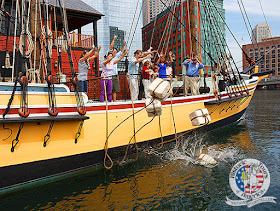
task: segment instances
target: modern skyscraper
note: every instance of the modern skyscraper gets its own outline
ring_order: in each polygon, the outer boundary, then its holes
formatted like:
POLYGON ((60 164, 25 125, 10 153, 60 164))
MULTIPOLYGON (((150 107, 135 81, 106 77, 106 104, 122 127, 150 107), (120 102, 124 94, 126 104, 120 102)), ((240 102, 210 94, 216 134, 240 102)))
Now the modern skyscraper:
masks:
POLYGON ((271 26, 270 26, 265 23, 260 23, 262 24, 257 24, 253 30, 252 31, 252 39, 253 43, 263 42, 261 41, 264 39, 271 38, 271 26))
MULTIPOLYGON (((165 9, 165 7, 160 0, 143 0, 143 26, 145 26, 151 22, 155 17, 165 9)), ((168 3, 168 0, 162 0, 167 3, 168 3)))
MULTIPOLYGON (((138 49, 142 49, 142 41, 141 26, 142 28, 141 19, 141 10, 142 6, 141 1, 137 0, 82 0, 100 12, 105 15, 97 24, 98 34, 98 45, 102 46, 102 49, 100 53, 100 58, 105 55, 109 47, 111 41, 113 31, 117 29, 119 33, 124 34, 124 39, 128 41, 127 46, 129 49, 129 57, 133 56, 134 51, 138 49)), ((87 26, 82 29, 83 33, 88 34, 92 33, 92 26, 87 26)), ((118 45, 120 45, 121 40, 117 40, 118 45)), ((120 39, 123 39, 121 36, 120 39)))

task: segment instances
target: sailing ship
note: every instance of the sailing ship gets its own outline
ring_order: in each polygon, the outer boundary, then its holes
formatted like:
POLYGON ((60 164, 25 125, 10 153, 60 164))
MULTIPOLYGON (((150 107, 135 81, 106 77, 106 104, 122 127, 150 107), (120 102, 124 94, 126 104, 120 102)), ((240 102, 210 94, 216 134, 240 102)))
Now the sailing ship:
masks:
MULTIPOLYGON (((234 72, 229 66, 229 59, 223 63, 222 59, 216 61, 217 65, 211 77, 204 80, 210 92, 193 96, 172 96, 162 101, 162 111, 153 115, 147 115, 146 108, 153 103, 146 104, 144 100, 134 101, 123 101, 108 103, 99 103, 89 102, 87 95, 79 92, 69 42, 69 34, 67 28, 67 21, 65 8, 61 0, 57 0, 57 7, 64 23, 62 35, 63 39, 62 46, 68 54, 72 75, 69 83, 63 84, 56 84, 50 65, 50 32, 47 14, 48 6, 45 1, 34 1, 41 6, 36 7, 42 16, 38 27, 42 27, 42 32, 44 36, 43 44, 44 58, 40 59, 46 71, 37 78, 47 83, 29 83, 28 73, 30 49, 30 44, 34 38, 28 33, 28 14, 31 10, 33 1, 17 1, 15 3, 17 9, 15 15, 19 13, 23 19, 21 26, 22 30, 19 39, 23 39, 20 48, 14 50, 14 55, 19 54, 23 63, 21 71, 17 70, 19 61, 15 61, 15 78, 13 82, 0 82, 0 152, 0 194, 4 195, 20 190, 59 180, 95 169, 110 168, 115 164, 126 159, 127 155, 137 155, 140 148, 151 147, 161 148, 165 143, 178 142, 180 137, 190 134, 194 131, 206 131, 222 127, 238 121, 243 117, 256 89, 258 82, 270 73, 258 73, 257 63, 252 64, 247 70, 234 72), (218 80, 224 81, 224 87, 218 86, 218 80), (248 74, 252 69, 254 73, 248 74), (68 85, 71 84, 71 91, 68 85)), ((2 14, 10 16, 2 7, 2 14)), ((10 21, 17 19, 11 16, 10 21)))

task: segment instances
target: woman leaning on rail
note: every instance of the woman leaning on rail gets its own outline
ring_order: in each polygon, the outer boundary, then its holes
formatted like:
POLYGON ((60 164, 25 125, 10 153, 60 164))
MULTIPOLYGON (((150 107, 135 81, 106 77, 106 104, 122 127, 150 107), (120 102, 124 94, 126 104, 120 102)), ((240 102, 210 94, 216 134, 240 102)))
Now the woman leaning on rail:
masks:
POLYGON ((77 75, 80 90, 79 91, 87 93, 88 91, 88 85, 87 81, 88 77, 88 71, 90 68, 90 63, 88 63, 98 57, 101 47, 100 45, 98 49, 95 53, 94 52, 95 51, 95 47, 93 46, 91 50, 87 52, 88 51, 84 51, 81 53, 78 65, 78 70, 79 72, 78 77, 77 75), (92 53, 94 53, 93 57, 92 55, 91 57, 92 53))

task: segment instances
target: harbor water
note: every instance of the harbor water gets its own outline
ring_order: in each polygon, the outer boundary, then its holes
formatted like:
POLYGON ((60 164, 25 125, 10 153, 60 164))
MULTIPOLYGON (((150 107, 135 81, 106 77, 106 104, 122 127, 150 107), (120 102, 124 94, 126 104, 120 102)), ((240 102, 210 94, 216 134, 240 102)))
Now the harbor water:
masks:
POLYGON ((229 184, 229 174, 232 168, 238 161, 248 158, 257 159, 266 165, 270 173, 270 186, 265 196, 271 196, 276 197, 276 203, 265 203, 254 206, 252 210, 280 210, 280 90, 257 90, 246 114, 244 123, 232 125, 204 134, 195 134, 191 137, 186 137, 178 142, 178 147, 171 143, 162 150, 154 148, 143 149, 136 162, 132 158, 125 163, 114 167, 110 170, 95 171, 69 179, 8 196, 0 198, 0 210, 124 210, 245 210, 247 206, 237 207, 232 207, 226 204, 226 197, 235 200, 241 200, 233 192, 229 184), (218 162, 217 166, 206 167, 196 164, 196 160, 200 153, 206 153, 213 156, 218 162))

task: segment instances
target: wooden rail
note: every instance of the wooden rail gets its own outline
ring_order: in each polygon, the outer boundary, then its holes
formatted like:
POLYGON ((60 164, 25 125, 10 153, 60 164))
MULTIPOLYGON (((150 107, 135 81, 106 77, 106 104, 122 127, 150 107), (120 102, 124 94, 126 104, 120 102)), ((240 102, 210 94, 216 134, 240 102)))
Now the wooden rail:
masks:
MULTIPOLYGON (((73 32, 71 33, 69 33, 69 42, 70 46, 75 47, 87 48, 91 48, 93 46, 94 42, 94 36, 90 35, 80 34, 73 32)), ((62 45, 63 43, 63 32, 57 32, 57 38, 56 40, 56 35, 54 31, 53 34, 54 45, 62 45)))

